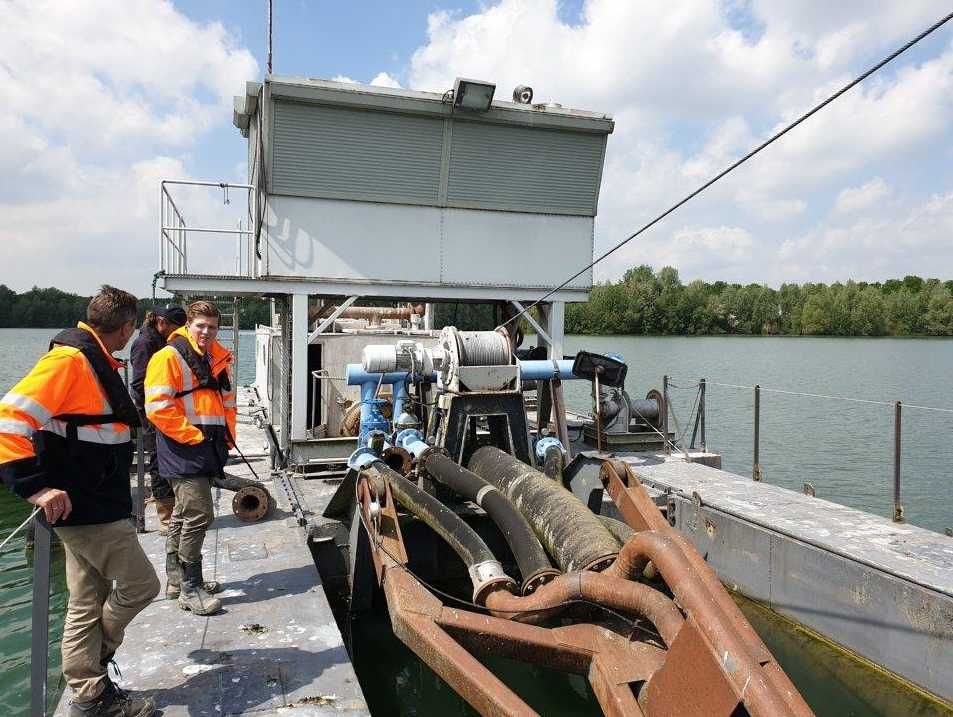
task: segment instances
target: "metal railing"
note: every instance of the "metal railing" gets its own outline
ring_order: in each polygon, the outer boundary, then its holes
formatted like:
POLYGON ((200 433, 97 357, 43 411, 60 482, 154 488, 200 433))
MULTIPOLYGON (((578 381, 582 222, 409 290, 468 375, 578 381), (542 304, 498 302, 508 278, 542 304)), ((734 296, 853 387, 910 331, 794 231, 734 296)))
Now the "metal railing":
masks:
POLYGON ((258 216, 258 195, 253 185, 223 182, 188 180, 162 180, 160 184, 160 214, 159 219, 160 237, 160 248, 159 252, 160 270, 163 274, 182 275, 189 273, 188 260, 189 235, 195 233, 234 235, 236 244, 235 267, 234 276, 258 278, 258 254, 255 239, 258 216), (222 189, 224 203, 230 203, 229 194, 230 190, 243 190, 246 194, 247 211, 245 219, 239 221, 237 228, 189 226, 169 190, 169 186, 185 186, 215 188, 222 189))
MULTIPOLYGON (((953 415, 953 409, 892 401, 841 396, 763 387, 759 384, 749 386, 713 381, 702 378, 695 384, 677 387, 668 375, 663 380, 663 425, 667 436, 667 423, 671 408, 669 404, 669 389, 673 387, 684 389, 697 389, 696 403, 697 414, 693 406, 689 421, 694 417, 694 425, 689 448, 694 450, 700 429, 701 451, 707 450, 705 430, 706 414, 706 395, 708 385, 753 392, 752 457, 751 478, 755 481, 763 481, 764 473, 760 458, 761 436, 761 392, 792 396, 849 402, 889 407, 893 409, 893 426, 892 521, 904 523, 904 509, 901 498, 902 456, 902 413, 904 406, 908 409, 949 414, 953 415)), ((809 495, 815 495, 814 484, 805 482, 802 490, 809 495)), ((947 528, 946 535, 953 535, 953 531, 947 528)), ((666 445, 666 452, 670 453, 670 447, 666 445)))

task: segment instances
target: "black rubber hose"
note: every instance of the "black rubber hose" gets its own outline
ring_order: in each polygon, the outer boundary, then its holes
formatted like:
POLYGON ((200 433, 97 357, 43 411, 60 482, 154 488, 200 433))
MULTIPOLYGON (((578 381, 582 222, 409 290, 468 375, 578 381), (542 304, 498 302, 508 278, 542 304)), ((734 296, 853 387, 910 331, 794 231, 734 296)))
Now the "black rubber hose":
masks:
POLYGON ((370 473, 375 472, 379 477, 386 478, 397 501, 436 532, 447 542, 469 568, 490 561, 498 561, 480 536, 455 513, 434 497, 420 489, 417 485, 399 474, 381 461, 375 461, 365 470, 370 473))
POLYGON ((483 508, 502 534, 513 553, 523 579, 523 589, 524 595, 560 573, 552 565, 531 527, 516 507, 495 487, 476 474, 464 468, 449 458, 435 451, 431 451, 423 456, 418 467, 429 477, 446 486, 463 497, 476 503, 483 508))
POLYGON ((469 460, 469 469, 498 489, 517 507, 530 524, 542 544, 561 570, 568 572, 585 569, 602 569, 612 562, 618 553, 619 546, 612 534, 589 508, 560 484, 510 455, 492 446, 485 446, 475 451, 469 460))

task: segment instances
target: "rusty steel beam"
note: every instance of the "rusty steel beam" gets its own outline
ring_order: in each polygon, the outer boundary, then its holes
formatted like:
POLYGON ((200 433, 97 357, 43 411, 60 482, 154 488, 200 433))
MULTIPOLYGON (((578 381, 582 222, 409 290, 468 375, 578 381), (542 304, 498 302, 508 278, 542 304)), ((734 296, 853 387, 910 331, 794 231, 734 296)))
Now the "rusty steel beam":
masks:
POLYGON ((648 618, 653 624, 666 644, 671 644, 681 627, 684 620, 681 613, 672 601, 661 592, 649 586, 608 575, 587 571, 580 571, 560 576, 551 582, 540 587, 535 593, 524 596, 517 596, 499 589, 486 597, 486 607, 496 616, 514 620, 533 619, 539 616, 546 617, 568 603, 579 601, 590 602, 648 618))
POLYGON ((385 571, 383 586, 395 635, 412 650, 478 712, 486 717, 536 717, 537 713, 488 669, 439 626, 435 619, 440 613, 443 604, 400 566, 392 566, 385 571))
POLYGON ((715 574, 685 537, 668 525, 630 467, 620 461, 606 461, 599 474, 624 518, 638 533, 624 545, 615 563, 605 572, 625 579, 640 575, 650 560, 672 591, 680 606, 689 614, 698 630, 710 645, 707 649, 720 657, 721 675, 728 679, 751 714, 808 715, 814 714, 731 598, 715 574))

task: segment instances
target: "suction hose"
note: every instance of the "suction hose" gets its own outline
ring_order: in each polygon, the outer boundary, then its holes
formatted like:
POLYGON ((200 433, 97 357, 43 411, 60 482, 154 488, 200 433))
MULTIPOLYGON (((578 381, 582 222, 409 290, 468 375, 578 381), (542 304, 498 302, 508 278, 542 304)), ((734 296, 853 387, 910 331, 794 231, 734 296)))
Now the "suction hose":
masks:
POLYGON ((502 492, 519 510, 530 524, 542 544, 562 571, 601 570, 614 560, 619 550, 617 541, 596 515, 583 503, 560 484, 510 455, 493 446, 484 446, 475 451, 469 460, 469 469, 502 492))
POLYGON ((410 512, 429 526, 453 549, 466 565, 474 588, 473 601, 481 604, 487 592, 501 588, 515 589, 514 581, 505 574, 500 563, 477 533, 456 514, 441 502, 389 467, 382 461, 376 460, 361 471, 373 480, 386 479, 396 500, 410 512))
POLYGON ((558 575, 559 571, 553 568, 546 554, 525 518, 507 498, 496 488, 479 476, 457 464, 449 458, 435 451, 429 451, 421 457, 418 468, 426 475, 483 508, 499 529, 513 553, 523 579, 522 594, 529 594, 558 575))

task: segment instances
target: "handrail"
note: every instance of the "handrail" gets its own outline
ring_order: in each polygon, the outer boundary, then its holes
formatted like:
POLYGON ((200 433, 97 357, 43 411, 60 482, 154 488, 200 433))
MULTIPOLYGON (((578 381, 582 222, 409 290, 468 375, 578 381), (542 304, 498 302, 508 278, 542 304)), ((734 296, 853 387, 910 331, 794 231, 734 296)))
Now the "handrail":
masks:
POLYGON ((255 249, 251 238, 257 234, 252 217, 258 218, 257 206, 259 201, 255 185, 216 181, 181 179, 160 180, 159 233, 160 244, 159 253, 160 271, 166 274, 188 274, 188 238, 190 233, 206 233, 232 235, 236 237, 236 252, 235 275, 257 278, 258 272, 255 249), (244 229, 240 220, 238 228, 190 227, 170 191, 171 186, 183 186, 219 188, 224 192, 227 204, 229 190, 240 190, 246 193, 246 216, 249 220, 244 229))
MULTIPOLYGON (((757 384, 750 386, 701 379, 697 385, 703 387, 709 385, 754 392, 753 447, 752 480, 761 481, 763 474, 759 460, 760 446, 760 393, 765 392, 786 395, 891 407, 894 415, 893 442, 893 471, 892 492, 893 510, 892 521, 897 522, 905 522, 904 509, 901 499, 902 412, 903 408, 942 413, 953 414, 953 408, 904 403, 898 400, 891 401, 797 391, 766 387, 757 384)), ((809 483, 804 483, 804 492, 809 495, 814 495, 814 486, 809 483)), ((704 422, 704 407, 700 412, 702 422, 704 422)), ((953 534, 949 528, 947 534, 953 534)))

